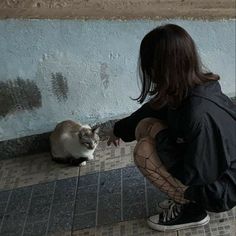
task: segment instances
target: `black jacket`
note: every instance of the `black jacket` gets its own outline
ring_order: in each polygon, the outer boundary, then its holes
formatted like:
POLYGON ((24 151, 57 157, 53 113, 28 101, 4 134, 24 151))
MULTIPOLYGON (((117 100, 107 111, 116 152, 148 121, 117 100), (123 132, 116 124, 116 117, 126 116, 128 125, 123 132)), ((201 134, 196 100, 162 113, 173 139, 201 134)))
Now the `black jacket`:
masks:
POLYGON ((165 120, 168 124, 169 139, 176 140, 181 137, 185 142, 181 157, 176 166, 176 177, 184 184, 189 186, 185 193, 185 197, 190 200, 196 201, 209 211, 219 212, 231 209, 236 205, 236 107, 230 99, 222 93, 219 83, 215 81, 211 81, 201 85, 197 86, 191 90, 188 97, 178 109, 171 109, 166 106, 159 110, 153 110, 147 102, 139 109, 128 117, 120 120, 114 125, 114 134, 126 142, 135 140, 135 129, 139 121, 146 117, 153 117, 165 120))

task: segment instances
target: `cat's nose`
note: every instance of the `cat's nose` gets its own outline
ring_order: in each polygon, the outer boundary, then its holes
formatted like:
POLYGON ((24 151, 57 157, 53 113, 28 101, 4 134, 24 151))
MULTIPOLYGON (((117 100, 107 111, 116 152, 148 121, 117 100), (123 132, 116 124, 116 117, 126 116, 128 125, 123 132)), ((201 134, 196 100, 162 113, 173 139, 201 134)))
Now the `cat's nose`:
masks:
POLYGON ((94 149, 96 147, 93 145, 89 145, 89 149, 94 149))

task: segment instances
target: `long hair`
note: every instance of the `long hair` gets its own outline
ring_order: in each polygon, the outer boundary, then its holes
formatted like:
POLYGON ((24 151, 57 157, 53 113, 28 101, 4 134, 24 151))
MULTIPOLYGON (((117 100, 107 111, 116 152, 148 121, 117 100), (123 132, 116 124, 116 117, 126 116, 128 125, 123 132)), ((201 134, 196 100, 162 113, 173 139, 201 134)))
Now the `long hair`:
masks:
POLYGON ((203 72, 203 67, 197 52, 195 44, 190 35, 181 27, 173 24, 166 24, 168 25, 161 26, 154 29, 145 36, 141 42, 139 60, 139 75, 142 86, 140 96, 136 99, 139 103, 143 103, 148 95, 150 98, 150 102, 156 106, 154 107, 160 107, 167 104, 173 107, 178 107, 187 96, 190 88, 203 83, 209 80, 218 80, 220 76, 209 73, 203 72))

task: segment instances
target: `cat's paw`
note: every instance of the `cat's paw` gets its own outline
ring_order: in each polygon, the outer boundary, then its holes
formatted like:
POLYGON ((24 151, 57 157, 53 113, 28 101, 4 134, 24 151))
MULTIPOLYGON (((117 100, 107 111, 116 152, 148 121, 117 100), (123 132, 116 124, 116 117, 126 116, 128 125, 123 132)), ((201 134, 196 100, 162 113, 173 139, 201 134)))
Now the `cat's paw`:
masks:
POLYGON ((86 166, 86 161, 85 161, 81 163, 80 166, 86 166))
POLYGON ((88 160, 94 160, 94 156, 92 155, 90 156, 88 156, 88 160))

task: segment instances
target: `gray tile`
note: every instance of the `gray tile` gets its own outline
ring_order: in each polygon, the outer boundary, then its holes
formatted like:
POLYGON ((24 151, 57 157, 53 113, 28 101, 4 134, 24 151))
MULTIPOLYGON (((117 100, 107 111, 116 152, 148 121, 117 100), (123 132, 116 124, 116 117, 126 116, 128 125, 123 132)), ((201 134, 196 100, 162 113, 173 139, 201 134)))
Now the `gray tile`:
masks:
POLYGON ((98 183, 98 177, 99 173, 93 173, 95 174, 90 174, 82 176, 79 177, 79 187, 91 185, 97 185, 98 183))
POLYGON ((129 166, 131 167, 126 167, 122 169, 122 175, 123 179, 138 178, 144 178, 144 177, 137 167, 135 166, 129 166))
POLYGON ((128 189, 124 188, 123 195, 123 204, 126 205, 127 205, 140 202, 145 202, 145 190, 144 185, 139 185, 135 188, 133 187, 128 189))
POLYGON ((64 179, 56 181, 56 185, 55 192, 61 191, 64 190, 70 190, 75 188, 77 180, 77 177, 71 177, 73 178, 64 179))
POLYGON ((119 194, 106 194, 108 195, 103 195, 99 196, 98 211, 98 217, 97 221, 98 225, 109 224, 121 221, 121 195, 119 194))
POLYGON ((47 221, 43 221, 45 222, 28 223, 25 226, 23 236, 42 236, 46 235, 47 227, 47 221))
POLYGON ((14 212, 12 213, 26 212, 28 207, 31 195, 32 187, 25 187, 23 188, 12 190, 12 193, 10 198, 9 203, 6 210, 7 213, 14 212))
POLYGON ((51 232, 58 232, 71 230, 73 221, 73 216, 74 202, 70 202, 68 203, 60 204, 56 204, 52 206, 51 214, 50 216, 49 223, 49 227, 48 231, 51 232))
POLYGON ((168 198, 167 197, 167 196, 161 192, 156 188, 147 188, 147 199, 148 213, 149 217, 151 215, 158 214, 160 212, 160 208, 158 207, 158 203, 163 201, 168 198))
POLYGON ((20 213, 18 213, 13 214, 5 214, 4 219, 3 217, 2 228, 0 234, 1 236, 4 235, 11 235, 18 236, 22 234, 23 230, 23 226, 26 218, 26 214, 25 213, 21 214, 20 213))
POLYGON ((29 210, 27 218, 27 223, 32 223, 34 222, 48 220, 49 216, 50 209, 51 205, 49 204, 45 204, 47 205, 32 205, 29 210))
POLYGON ((123 180, 123 203, 124 205, 128 205, 139 202, 145 202, 145 190, 144 179, 134 178, 132 179, 127 179, 123 180))
POLYGON ((72 201, 75 199, 76 191, 76 185, 77 177, 74 177, 72 178, 60 180, 57 181, 56 184, 54 195, 54 197, 53 204, 64 203, 72 201))
POLYGON ((0 203, 0 218, 3 217, 6 207, 6 203, 0 203))
POLYGON ((54 190, 55 182, 51 182, 47 183, 44 183, 33 186, 33 198, 34 196, 43 195, 49 195, 54 193, 54 190))
POLYGON ((1 191, 0 194, 0 203, 3 202, 7 202, 10 194, 12 192, 10 191, 1 191))
POLYGON ((75 210, 75 214, 81 214, 85 213, 89 211, 94 211, 96 210, 97 202, 97 186, 95 185, 90 185, 92 186, 88 186, 82 187, 77 190, 76 203, 75 210))
POLYGON ((120 193, 121 189, 121 169, 116 169, 118 170, 113 170, 100 173, 100 186, 99 194, 101 195, 105 194, 109 194, 120 193))
POLYGON ((131 220, 135 219, 144 218, 146 217, 146 209, 145 202, 140 203, 127 205, 123 207, 123 219, 126 220, 131 220))
POLYGON ((76 230, 87 228, 95 227, 96 221, 96 212, 94 211, 95 212, 91 212, 80 215, 75 215, 74 218, 73 224, 73 228, 74 232, 76 230))

